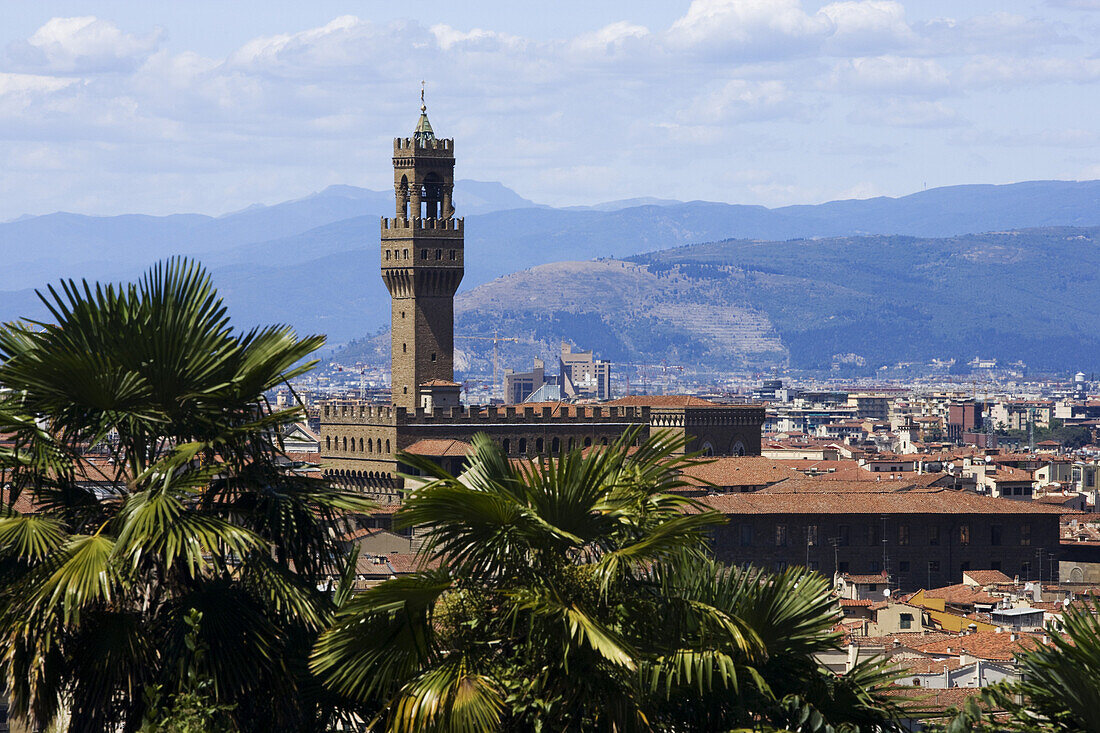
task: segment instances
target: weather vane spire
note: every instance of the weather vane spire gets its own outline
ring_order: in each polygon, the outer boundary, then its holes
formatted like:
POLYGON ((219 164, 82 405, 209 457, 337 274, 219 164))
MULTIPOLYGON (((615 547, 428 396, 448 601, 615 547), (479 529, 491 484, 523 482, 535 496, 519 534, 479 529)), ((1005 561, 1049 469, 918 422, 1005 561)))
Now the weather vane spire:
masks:
POLYGON ((421 97, 421 111, 422 113, 426 112, 425 95, 425 81, 422 79, 421 84, 422 85, 420 97, 421 97))

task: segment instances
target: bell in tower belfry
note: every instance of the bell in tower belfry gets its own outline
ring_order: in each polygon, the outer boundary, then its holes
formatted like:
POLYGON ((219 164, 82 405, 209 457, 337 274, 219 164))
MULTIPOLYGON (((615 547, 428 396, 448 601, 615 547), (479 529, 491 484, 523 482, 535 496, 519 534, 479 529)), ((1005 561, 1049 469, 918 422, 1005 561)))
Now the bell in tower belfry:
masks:
POLYGON ((454 219, 453 195, 454 175, 454 140, 437 138, 427 117, 422 88, 420 117, 411 137, 395 139, 393 156, 396 217, 381 219, 381 275, 391 295, 391 375, 392 403, 409 409, 457 405, 457 386, 453 381, 453 297, 463 276, 463 219, 454 219))

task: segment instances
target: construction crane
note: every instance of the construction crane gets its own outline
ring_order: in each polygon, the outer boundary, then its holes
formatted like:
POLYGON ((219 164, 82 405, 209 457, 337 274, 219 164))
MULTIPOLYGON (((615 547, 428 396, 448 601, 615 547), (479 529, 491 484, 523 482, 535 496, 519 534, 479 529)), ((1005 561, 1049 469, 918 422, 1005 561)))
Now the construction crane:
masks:
MULTIPOLYGON (((683 373, 684 369, 683 365, 671 365, 666 362, 660 364, 625 363, 624 366, 636 368, 641 373, 643 382, 643 393, 648 394, 648 381, 649 369, 662 369, 665 376, 667 376, 670 369, 683 373)), ((630 388, 628 372, 624 368, 624 375, 626 375, 626 393, 630 394, 630 388)))
MULTIPOLYGON (((519 339, 515 337, 500 337, 495 329, 493 337, 481 336, 455 336, 456 339, 478 340, 489 341, 493 341, 493 357, 492 361, 493 371, 493 390, 495 391, 499 384, 498 380, 499 362, 498 343, 505 342, 519 343, 519 339)), ((503 386, 501 386, 501 392, 503 395, 503 386)))

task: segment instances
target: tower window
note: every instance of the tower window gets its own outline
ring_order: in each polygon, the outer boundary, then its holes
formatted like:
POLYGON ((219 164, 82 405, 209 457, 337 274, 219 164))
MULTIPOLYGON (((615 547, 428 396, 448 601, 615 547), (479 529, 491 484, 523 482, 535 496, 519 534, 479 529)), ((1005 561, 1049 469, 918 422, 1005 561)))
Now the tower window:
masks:
POLYGON ((404 343, 402 345, 402 353, 407 353, 407 345, 408 344, 404 343))
POLYGON ((544 449, 544 442, 542 438, 536 438, 536 452, 541 454, 544 449))
POLYGON ((387 438, 386 442, 385 447, 387 453, 389 453, 391 449, 390 442, 387 438))
POLYGON ((410 250, 407 249, 403 250, 403 259, 409 259, 409 251, 410 250))
POLYGON ((520 438, 518 444, 519 453, 522 455, 526 455, 527 451, 527 442, 525 438, 520 438))
POLYGON ((421 259, 423 260, 427 260, 428 258, 428 250, 426 249, 422 249, 421 252, 421 259))
POLYGON ((438 260, 442 260, 442 249, 437 249, 435 255, 435 259, 438 260))
POLYGON ((401 318, 404 319, 405 319, 406 315, 404 311, 401 311, 401 318))
POLYGON ((385 260, 389 261, 391 258, 391 250, 386 249, 385 254, 385 260))
POLYGON ((408 389, 409 388, 405 387, 403 389, 403 394, 407 394, 408 393, 408 389))
POLYGON ((505 454, 510 454, 510 440, 506 437, 502 442, 502 449, 505 454))
POLYGON ((436 354, 434 351, 432 354, 431 352, 430 359, 433 364, 434 363, 436 362, 436 354))
POLYGON ((456 261, 456 250, 451 249, 449 254, 450 260, 454 261, 455 259, 456 261))

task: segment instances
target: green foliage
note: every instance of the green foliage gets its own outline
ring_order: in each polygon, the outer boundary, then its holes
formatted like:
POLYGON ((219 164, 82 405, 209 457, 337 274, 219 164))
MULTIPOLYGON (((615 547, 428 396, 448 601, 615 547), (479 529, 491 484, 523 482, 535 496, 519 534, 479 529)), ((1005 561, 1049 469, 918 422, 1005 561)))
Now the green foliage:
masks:
POLYGON ((67 282, 41 296, 54 319, 51 323, 14 323, 0 329, 0 430, 12 436, 13 446, 0 451, 5 506, 0 525, 0 661, 15 713, 41 726, 68 714, 68 730, 138 730, 152 708, 170 710, 185 726, 215 714, 242 730, 316 730, 322 692, 311 689, 303 655, 335 608, 317 584, 340 564, 332 533, 347 512, 367 509, 366 502, 317 480, 287 472, 279 465, 281 429, 302 417, 298 409, 271 411, 262 393, 312 366, 306 359, 323 341, 319 336, 299 339, 285 326, 235 333, 205 271, 190 262, 175 260, 154 268, 138 283, 120 286, 67 282), (24 498, 37 505, 34 517, 14 511, 24 498))
POLYGON ((181 668, 178 680, 179 689, 165 705, 162 685, 155 685, 146 689, 147 705, 140 733, 228 733, 235 730, 229 715, 234 706, 217 703, 213 696, 213 680, 204 673, 207 649, 200 636, 202 614, 194 609, 187 613, 185 620, 188 628, 184 642, 189 656, 180 660, 181 668))
POLYGON ((682 443, 659 433, 635 447, 630 433, 614 445, 586 452, 572 451, 553 460, 515 465, 484 435, 475 436, 469 470, 460 481, 418 456, 401 457, 431 479, 408 498, 396 521, 424 531, 423 559, 440 567, 382 583, 350 600, 315 645, 311 666, 329 688, 375 711, 374 726, 391 731, 725 730, 768 722, 817 730, 893 729, 896 710, 880 693, 891 677, 880 667, 864 666, 840 678, 816 664, 813 653, 835 648, 839 611, 824 579, 800 570, 774 575, 730 569, 706 557, 705 537, 725 519, 679 493, 682 443))

